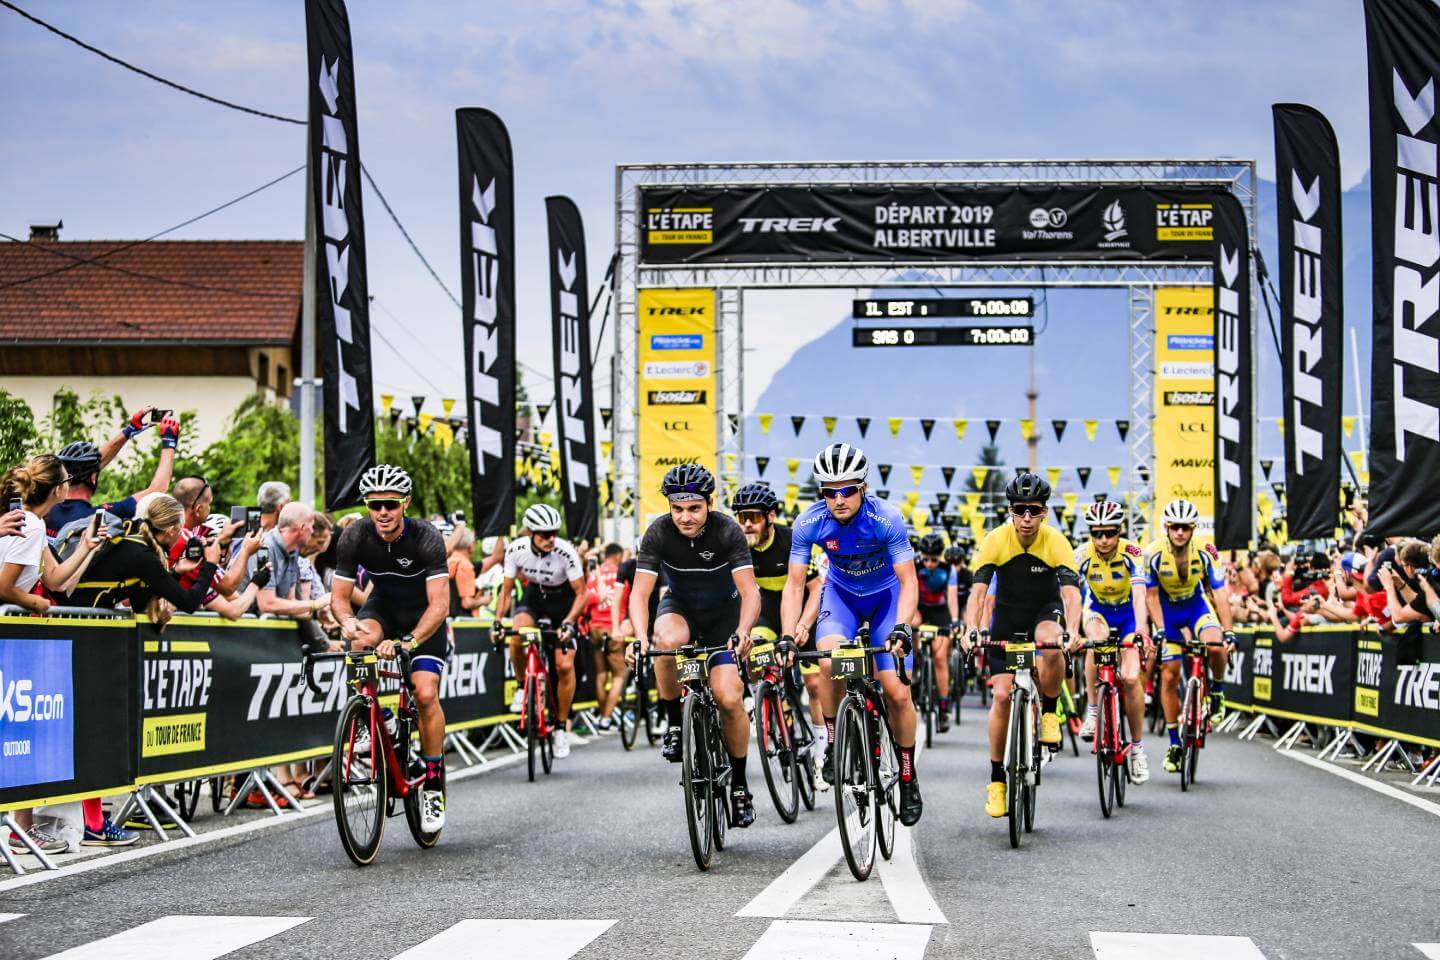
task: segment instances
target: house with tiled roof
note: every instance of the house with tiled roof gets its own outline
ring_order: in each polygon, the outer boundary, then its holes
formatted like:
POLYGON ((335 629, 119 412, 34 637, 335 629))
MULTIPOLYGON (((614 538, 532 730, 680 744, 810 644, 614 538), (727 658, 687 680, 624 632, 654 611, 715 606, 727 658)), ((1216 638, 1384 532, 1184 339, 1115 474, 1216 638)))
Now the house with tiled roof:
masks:
POLYGON ((0 242, 0 387, 26 400, 38 418, 48 414, 57 390, 68 387, 86 398, 96 391, 121 396, 128 408, 154 404, 179 411, 195 410, 201 445, 221 437, 228 417, 245 397, 257 393, 274 402, 288 403, 297 369, 304 253, 302 241, 61 241, 53 228, 32 228, 30 242, 0 242))

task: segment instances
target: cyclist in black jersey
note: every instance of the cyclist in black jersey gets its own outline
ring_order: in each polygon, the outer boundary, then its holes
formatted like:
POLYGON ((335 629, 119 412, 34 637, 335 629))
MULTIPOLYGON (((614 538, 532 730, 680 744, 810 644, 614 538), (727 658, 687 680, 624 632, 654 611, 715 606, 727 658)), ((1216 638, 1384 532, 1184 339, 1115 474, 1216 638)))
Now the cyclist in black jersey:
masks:
MULTIPOLYGON (((710 509, 716 482, 707 469, 695 464, 683 464, 668 471, 661 486, 670 504, 670 514, 656 518, 643 536, 638 553, 635 584, 630 596, 629 613, 641 654, 647 653, 652 634, 648 604, 662 570, 670 587, 660 601, 652 639, 660 650, 675 650, 687 644, 712 647, 733 641, 737 649, 714 655, 710 661, 709 684, 720 711, 731 764, 731 805, 736 826, 750 826, 755 816, 745 771, 751 733, 750 721, 743 704, 743 688, 735 658, 747 656, 761 603, 749 547, 737 521, 710 509)), ((656 687, 669 724, 661 753, 673 763, 681 760, 681 692, 672 658, 655 660, 656 687)))
POLYGON ((339 538, 331 604, 344 636, 357 649, 374 648, 381 659, 394 657, 397 644, 404 644, 412 654, 411 679, 420 720, 421 753, 426 763, 427 781, 421 795, 422 828, 427 833, 439 831, 444 825, 443 748, 445 719, 438 695, 440 677, 448 657, 449 576, 443 536, 429 521, 404 517, 413 483, 404 469, 383 463, 363 473, 359 489, 370 515, 348 526, 339 538), (362 568, 373 589, 357 614, 352 608, 352 593, 362 568))

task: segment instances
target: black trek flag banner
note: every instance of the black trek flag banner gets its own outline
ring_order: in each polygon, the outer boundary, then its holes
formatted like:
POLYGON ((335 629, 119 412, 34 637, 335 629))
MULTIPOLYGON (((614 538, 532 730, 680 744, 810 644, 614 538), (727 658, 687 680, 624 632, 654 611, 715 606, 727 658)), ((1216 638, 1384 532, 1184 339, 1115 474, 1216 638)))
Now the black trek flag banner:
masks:
POLYGON ((468 419, 467 444, 470 458, 474 528, 478 536, 508 534, 514 522, 516 403, 515 293, 513 158, 508 133, 498 115, 481 108, 461 108, 456 111, 457 139, 459 157, 460 247, 462 262, 462 321, 464 338, 468 419))
POLYGON ((1440 270, 1440 204, 1437 198, 1437 144, 1440 140, 1440 124, 1436 120, 1436 78, 1440 71, 1440 12, 1431 0, 1367 0, 1365 7, 1368 46, 1372 189, 1373 303, 1369 521, 1366 529, 1379 535, 1416 535, 1428 538, 1440 532, 1440 497, 1435 496, 1436 477, 1440 477, 1440 324, 1435 323, 1437 274, 1440 270))
POLYGON ((1276 104, 1272 107, 1275 137, 1281 321, 1284 431, 1288 536, 1294 540, 1329 538, 1339 522, 1339 496, 1343 378, 1342 253, 1340 169, 1337 140, 1327 119, 1314 108, 1299 104, 1276 104))
POLYGON ((353 65, 349 23, 343 0, 306 0, 308 63, 308 186, 314 226, 312 255, 315 263, 317 342, 323 380, 325 506, 331 509, 358 503, 360 475, 375 461, 375 431, 372 390, 369 308, 353 65))
POLYGON ((1246 549, 1253 535, 1253 381, 1251 361, 1252 320, 1249 241, 1244 210, 1237 198, 1227 192, 1214 193, 1214 246, 1216 430, 1215 439, 1215 545, 1223 549, 1246 549))
POLYGON ((594 541, 598 535, 598 505, 592 371, 590 361, 589 299, 583 224, 579 209, 567 196, 546 197, 549 244, 554 370, 563 498, 567 536, 594 541))

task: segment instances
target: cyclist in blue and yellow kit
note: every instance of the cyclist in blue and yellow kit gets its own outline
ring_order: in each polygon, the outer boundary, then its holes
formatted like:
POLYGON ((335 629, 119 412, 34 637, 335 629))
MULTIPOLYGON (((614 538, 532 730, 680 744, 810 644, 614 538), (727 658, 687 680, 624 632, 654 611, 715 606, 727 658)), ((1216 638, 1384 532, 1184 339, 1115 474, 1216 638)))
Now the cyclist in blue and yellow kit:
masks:
MULTIPOLYGON (((829 650, 852 639, 862 624, 870 626, 870 645, 888 650, 873 661, 886 700, 900 763, 900 821, 909 827, 919 821, 923 807, 914 764, 916 714, 909 690, 896 676, 894 656, 903 656, 908 670, 913 662, 911 621, 917 610, 918 590, 913 550, 907 537, 905 520, 894 504, 867 494, 868 459, 860 448, 838 442, 823 449, 814 460, 814 475, 823 500, 806 509, 794 523, 788 576, 781 600, 785 640, 791 642, 801 616, 812 546, 818 545, 830 561, 815 632, 818 649, 829 650)), ((822 661, 821 695, 828 738, 823 769, 826 780, 833 783, 834 722, 843 693, 830 679, 829 661, 822 661)))
MULTIPOLYGON (((1200 516, 1193 502, 1177 498, 1166 505, 1162 514, 1166 537, 1154 541, 1146 551, 1148 604, 1151 622, 1158 625, 1153 637, 1161 652, 1161 693, 1169 741, 1164 767, 1167 772, 1178 772, 1181 755, 1178 724, 1180 709, 1179 686, 1184 654, 1182 630, 1201 642, 1234 644, 1227 584, 1219 567, 1218 552, 1212 543, 1201 547, 1191 541, 1200 516), (1213 608, 1207 594, 1213 594, 1215 601, 1213 608)), ((1223 679, 1230 651, 1227 646, 1208 647, 1212 717, 1218 717, 1223 709, 1223 679)))

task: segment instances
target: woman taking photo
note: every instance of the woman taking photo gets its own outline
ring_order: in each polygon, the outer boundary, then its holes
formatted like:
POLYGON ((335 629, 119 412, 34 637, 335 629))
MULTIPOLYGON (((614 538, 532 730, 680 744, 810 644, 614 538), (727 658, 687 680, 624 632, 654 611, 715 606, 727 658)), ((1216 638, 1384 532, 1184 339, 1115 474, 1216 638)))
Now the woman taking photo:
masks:
POLYGON ((81 538, 72 554, 62 564, 49 548, 46 540, 44 519, 51 510, 66 498, 69 488, 63 467, 57 457, 48 454, 33 458, 25 464, 8 471, 0 480, 0 504, 7 506, 16 499, 22 503, 22 528, 18 535, 0 538, 0 604, 13 604, 37 614, 45 614, 52 605, 51 600, 36 591, 37 583, 56 596, 62 594, 76 573, 83 569, 87 560, 100 542, 93 529, 81 538))

